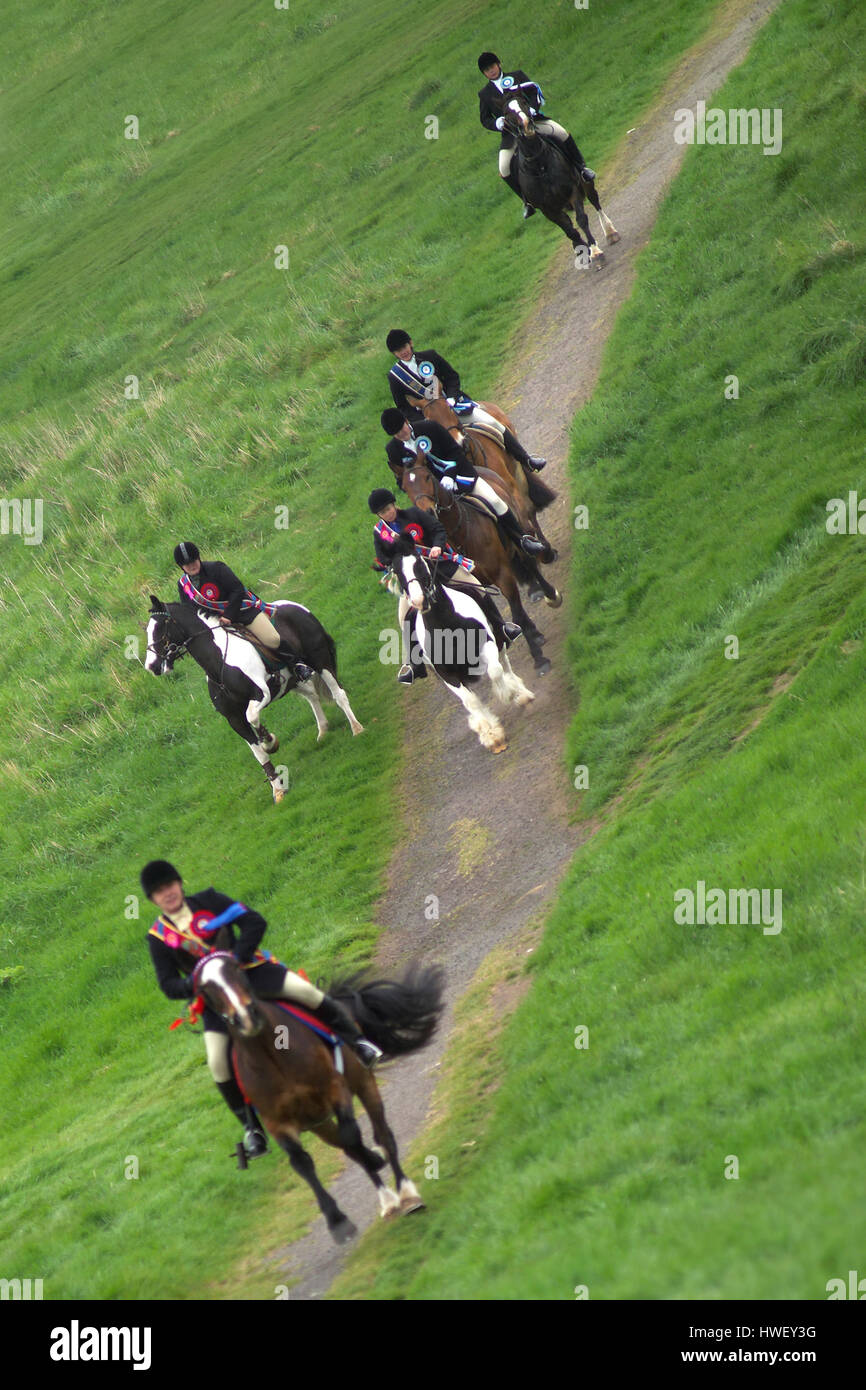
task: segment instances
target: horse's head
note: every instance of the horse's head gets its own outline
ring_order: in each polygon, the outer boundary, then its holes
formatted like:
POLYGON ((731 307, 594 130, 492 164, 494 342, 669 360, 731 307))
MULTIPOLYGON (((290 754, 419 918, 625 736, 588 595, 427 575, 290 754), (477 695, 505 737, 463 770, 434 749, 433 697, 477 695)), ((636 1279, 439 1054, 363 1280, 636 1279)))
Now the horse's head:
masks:
POLYGON ((258 1001, 250 989, 243 972, 230 951, 215 951, 203 958, 196 967, 192 978, 195 992, 204 996, 207 1003, 228 1025, 233 1034, 245 1038, 257 1037, 265 1026, 265 1018, 258 1001))
POLYGON ((425 419, 441 424, 455 435, 462 434, 460 419, 446 397, 440 397, 430 400, 424 400, 421 404, 421 409, 425 419))
POLYGON ((156 675, 165 675, 172 672, 176 661, 185 655, 197 637, 210 632, 211 624, 205 620, 206 615, 184 604, 167 605, 151 594, 151 615, 146 627, 147 647, 144 668, 156 675))
POLYGON ((176 645, 170 638, 171 617, 166 605, 155 596, 151 594, 151 614, 146 627, 147 637, 147 645, 144 665, 145 669, 156 675, 164 675, 171 671, 177 654, 176 645))
POLYGON ((402 588, 407 595, 410 603, 416 610, 423 611, 429 604, 435 583, 431 570, 426 561, 416 550, 414 538, 403 532, 397 539, 392 566, 402 588))
POLYGON ((412 504, 424 510, 435 511, 438 500, 435 480, 425 465, 421 464, 414 464, 403 469, 401 486, 408 496, 412 504))
POLYGON ((501 107, 506 127, 511 133, 520 136, 535 137, 536 132, 531 113, 531 105, 523 92, 517 89, 504 91, 502 96, 501 107))

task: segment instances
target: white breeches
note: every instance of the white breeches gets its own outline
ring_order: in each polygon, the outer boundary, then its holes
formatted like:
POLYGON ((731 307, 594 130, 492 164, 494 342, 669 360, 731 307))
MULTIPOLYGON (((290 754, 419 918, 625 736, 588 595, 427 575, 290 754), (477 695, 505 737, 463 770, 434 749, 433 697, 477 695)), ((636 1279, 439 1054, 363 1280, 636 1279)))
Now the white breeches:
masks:
POLYGON ((508 510, 508 506, 495 492, 489 483, 484 479, 478 478, 472 488, 468 491, 488 504, 498 517, 504 515, 508 510))

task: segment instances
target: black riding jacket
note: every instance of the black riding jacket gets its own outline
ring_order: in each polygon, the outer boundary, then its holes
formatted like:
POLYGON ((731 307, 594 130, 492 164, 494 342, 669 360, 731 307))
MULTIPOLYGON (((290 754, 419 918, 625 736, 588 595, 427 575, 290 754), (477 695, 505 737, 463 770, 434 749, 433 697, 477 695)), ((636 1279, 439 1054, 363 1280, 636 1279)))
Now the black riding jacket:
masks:
MULTIPOLYGON (((205 596, 229 604, 224 614, 234 625, 246 625, 255 619, 258 609, 250 608, 241 613, 241 603, 249 597, 249 592, 232 570, 221 561, 206 561, 202 560, 198 574, 188 576, 197 590, 205 594, 203 586, 208 584, 209 588, 205 596)), ((181 600, 189 606, 196 607, 183 591, 180 578, 177 584, 181 600)))
MULTIPOLYGON (((419 379, 417 389, 408 386, 399 378, 401 369, 411 373, 413 369, 406 363, 397 360, 389 373, 389 386, 396 406, 413 422, 423 420, 423 414, 418 407, 410 403, 413 396, 423 395, 424 381, 419 379)), ((441 384, 445 396, 455 398, 461 394, 461 387, 458 373, 441 355, 432 350, 416 350, 414 356, 416 367, 426 362, 431 365, 441 384)))
MULTIPOLYGON (((397 509, 395 520, 385 523, 398 533, 405 530, 408 524, 419 527, 424 535, 420 543, 429 548, 439 547, 447 550, 449 543, 443 524, 433 512, 413 506, 405 509, 397 509)), ((377 558, 383 568, 389 568, 395 553, 395 546, 374 532, 374 546, 377 558)), ((442 577, 451 577, 457 567, 456 563, 440 559, 439 572, 442 577)))
POLYGON ((437 478, 451 477, 457 481, 459 490, 467 490, 477 481, 478 473, 461 446, 444 425, 431 421, 411 424, 413 438, 408 441, 392 438, 386 447, 389 465, 399 478, 404 467, 423 462, 437 478))
MULTIPOLYGON (((496 119, 503 114, 503 99, 505 94, 499 90, 491 79, 479 93, 480 120, 483 126, 492 131, 497 132, 496 119)), ((518 69, 508 73, 503 72, 501 78, 512 78, 513 88, 520 88, 536 114, 540 114, 544 99, 539 85, 531 81, 523 71, 518 69)), ((516 137, 506 130, 501 131, 501 148, 512 149, 516 137)))
MULTIPOLYGON (((191 976, 200 958, 182 948, 172 948, 149 933, 146 938, 160 988, 169 999, 183 999, 193 997, 191 976)), ((267 926, 266 920, 255 910, 247 908, 244 914, 226 926, 232 943, 229 949, 233 950, 240 963, 251 961, 267 926)), ((219 916, 236 901, 211 887, 200 893, 186 896, 186 903, 194 914, 200 911, 209 913, 211 918, 219 916)), ((169 914, 162 912, 161 916, 171 920, 169 914)))

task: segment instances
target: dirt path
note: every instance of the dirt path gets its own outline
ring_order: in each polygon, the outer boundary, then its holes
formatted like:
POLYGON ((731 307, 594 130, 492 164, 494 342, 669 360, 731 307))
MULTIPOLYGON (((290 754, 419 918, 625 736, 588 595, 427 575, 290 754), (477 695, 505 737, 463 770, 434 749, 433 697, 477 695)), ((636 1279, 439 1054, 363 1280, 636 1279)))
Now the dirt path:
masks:
MULTIPOLYGON (((539 604, 532 614, 546 635, 553 672, 538 679, 524 650, 513 663, 538 698, 528 712, 505 712, 509 751, 497 757, 482 750, 457 702, 432 680, 403 692, 408 707, 405 770, 406 836, 393 861, 378 918, 385 928, 377 964, 388 971, 412 956, 445 963, 450 1006, 436 1041, 419 1056, 407 1059, 382 1077, 389 1118, 403 1152, 424 1125, 440 1059, 448 1042, 453 1007, 488 951, 518 929, 549 902, 579 840, 569 823, 571 779, 563 759, 564 734, 575 700, 566 686, 564 640, 568 627, 568 598, 558 612, 539 604), (438 920, 428 918, 430 895, 438 898, 438 920), (430 758, 437 772, 434 786, 429 785, 430 758), (410 735, 423 726, 426 736, 420 743, 410 735)), ((562 557, 547 572, 558 586, 567 591, 572 515, 565 474, 569 427, 576 411, 592 394, 614 317, 632 289, 635 257, 649 238, 660 202, 686 151, 673 140, 673 110, 707 100, 744 57, 756 32, 780 0, 736 0, 722 9, 706 38, 683 58, 647 118, 626 136, 602 179, 602 190, 614 190, 605 206, 623 238, 608 250, 605 268, 575 272, 565 238, 538 306, 521 337, 533 346, 530 369, 520 381, 506 382, 497 399, 512 415, 527 447, 551 460, 543 476, 560 492, 560 499, 545 513, 544 526, 562 557)), ((342 1266, 346 1253, 333 1245, 321 1218, 308 1236, 284 1251, 283 1277, 301 1281, 291 1288, 291 1300, 321 1298, 342 1266)), ((379 1218, 374 1189, 362 1172, 350 1163, 330 1190, 361 1230, 379 1218)), ((524 233, 532 239, 561 235, 538 215, 524 233)), ((598 235, 597 220, 591 212, 593 235, 598 235)))

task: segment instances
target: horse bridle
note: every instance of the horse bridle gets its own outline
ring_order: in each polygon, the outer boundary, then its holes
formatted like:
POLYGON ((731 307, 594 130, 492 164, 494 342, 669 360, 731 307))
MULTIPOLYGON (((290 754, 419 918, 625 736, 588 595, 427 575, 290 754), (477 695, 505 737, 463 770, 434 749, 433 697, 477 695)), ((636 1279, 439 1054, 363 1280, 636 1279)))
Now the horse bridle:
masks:
MULTIPOLYGON (((186 655, 192 642, 206 635, 213 637, 213 630, 206 626, 205 631, 193 633, 183 643, 176 643, 166 640, 164 655, 161 659, 170 661, 172 665, 186 655)), ((222 679, 226 663, 227 645, 226 641, 225 648, 221 653, 221 664, 219 677, 214 680, 219 689, 225 690, 222 679)), ((167 622, 180 626, 173 615, 166 609, 161 611, 157 610, 152 616, 164 616, 167 622)), ((153 651, 155 655, 160 656, 156 647, 148 643, 145 651, 153 651)))

